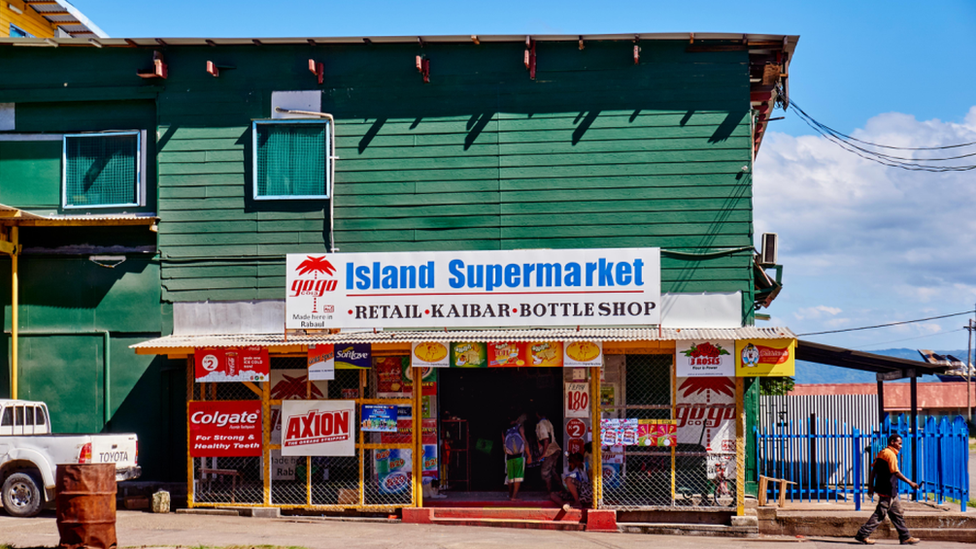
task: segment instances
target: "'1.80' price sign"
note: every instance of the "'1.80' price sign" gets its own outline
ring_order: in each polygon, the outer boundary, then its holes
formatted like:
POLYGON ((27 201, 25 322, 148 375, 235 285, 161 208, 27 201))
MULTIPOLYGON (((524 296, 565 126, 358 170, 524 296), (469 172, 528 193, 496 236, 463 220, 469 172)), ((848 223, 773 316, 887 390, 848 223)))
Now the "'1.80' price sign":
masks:
POLYGON ((588 383, 566 383, 565 401, 566 405, 565 416, 566 418, 574 417, 585 418, 590 416, 590 395, 588 383))

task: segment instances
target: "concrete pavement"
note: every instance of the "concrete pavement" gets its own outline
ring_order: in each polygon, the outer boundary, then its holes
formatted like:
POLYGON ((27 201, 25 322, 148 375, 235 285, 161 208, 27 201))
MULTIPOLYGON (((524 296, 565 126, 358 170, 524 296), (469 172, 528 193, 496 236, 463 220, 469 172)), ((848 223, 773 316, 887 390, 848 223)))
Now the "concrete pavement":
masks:
MULTIPOLYGON (((119 511, 117 521, 119 547, 176 547, 244 545, 250 547, 261 545, 299 546, 309 549, 343 549, 458 548, 473 549, 503 547, 531 547, 535 549, 633 549, 653 546, 674 549, 696 549, 703 546, 734 549, 795 549, 810 548, 835 549, 852 544, 852 540, 839 538, 761 538, 756 540, 686 536, 654 536, 635 534, 611 534, 453 526, 401 524, 396 522, 348 521, 302 517, 274 519, 184 514, 157 515, 136 511, 119 511)), ((15 519, 0 513, 0 543, 20 548, 35 547, 55 547, 59 540, 53 512, 46 513, 31 519, 15 519)), ((967 549, 973 545, 950 542, 924 542, 924 548, 967 549)), ((897 546, 897 540, 879 540, 876 547, 897 546)))

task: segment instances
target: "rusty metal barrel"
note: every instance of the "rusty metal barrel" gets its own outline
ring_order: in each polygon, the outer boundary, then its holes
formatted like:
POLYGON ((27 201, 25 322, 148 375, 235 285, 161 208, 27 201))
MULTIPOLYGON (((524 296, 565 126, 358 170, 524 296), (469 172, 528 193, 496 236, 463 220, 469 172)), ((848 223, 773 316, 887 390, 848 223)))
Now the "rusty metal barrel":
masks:
POLYGON ((116 528, 116 495, 115 464, 68 464, 57 466, 56 479, 56 518, 60 539, 59 549, 113 549, 117 547, 116 528))

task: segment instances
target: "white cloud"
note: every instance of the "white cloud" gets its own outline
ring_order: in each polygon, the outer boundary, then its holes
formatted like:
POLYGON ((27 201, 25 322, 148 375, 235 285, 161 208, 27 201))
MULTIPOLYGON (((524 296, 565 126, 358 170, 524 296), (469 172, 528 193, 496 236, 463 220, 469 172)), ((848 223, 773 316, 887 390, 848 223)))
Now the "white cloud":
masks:
MULTIPOLYGON (((783 293, 773 306, 778 315, 796 320, 796 332, 821 331, 837 325, 860 326, 925 317, 924 309, 935 315, 973 308, 976 286, 976 171, 948 173, 911 172, 887 167, 859 157, 818 136, 795 137, 775 132, 767 134, 757 160, 754 179, 756 233, 777 232, 780 238, 780 262, 785 265, 783 293), (842 309, 846 311, 844 320, 838 317, 842 309)), ((878 115, 850 134, 859 139, 902 147, 931 147, 976 141, 976 105, 965 114, 963 123, 935 120, 919 121, 909 114, 887 113, 878 115)), ((938 324, 912 325, 911 334, 937 333, 938 324)), ((976 146, 963 149, 947 149, 935 154, 947 156, 976 152, 976 146)), ((957 161, 962 164, 976 164, 976 156, 957 161)), ((891 151, 892 155, 912 155, 913 151, 891 151)), ((953 327, 961 321, 954 317, 944 325, 953 327)))
POLYGON ((818 306, 798 309, 793 314, 797 319, 812 318, 822 318, 825 314, 828 315, 835 316, 843 311, 840 308, 824 306, 823 304, 818 306))

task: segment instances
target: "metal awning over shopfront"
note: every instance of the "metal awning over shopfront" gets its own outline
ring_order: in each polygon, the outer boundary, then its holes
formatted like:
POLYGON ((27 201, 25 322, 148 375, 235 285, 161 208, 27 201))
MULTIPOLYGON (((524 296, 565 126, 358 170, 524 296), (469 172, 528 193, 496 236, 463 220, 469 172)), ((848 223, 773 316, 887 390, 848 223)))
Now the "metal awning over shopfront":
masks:
POLYGON ((178 355, 192 353, 194 348, 212 348, 254 346, 267 347, 271 353, 302 352, 310 345, 365 343, 376 345, 391 344, 409 344, 415 342, 499 342, 583 341, 606 342, 653 342, 698 340, 795 339, 795 334, 786 327, 741 327, 737 328, 615 328, 475 330, 408 331, 381 331, 343 332, 332 334, 238 334, 172 335, 145 341, 131 346, 137 354, 178 355))

